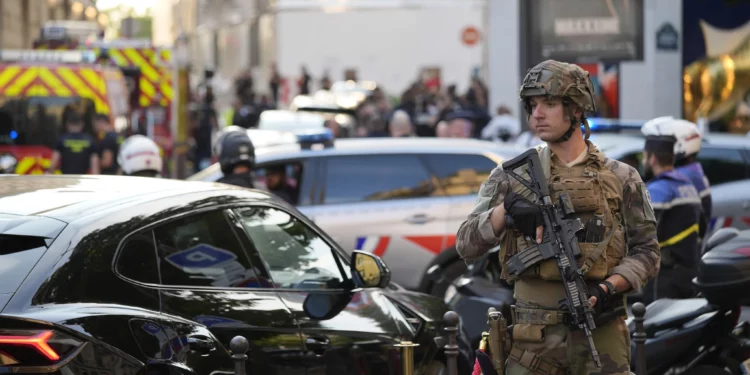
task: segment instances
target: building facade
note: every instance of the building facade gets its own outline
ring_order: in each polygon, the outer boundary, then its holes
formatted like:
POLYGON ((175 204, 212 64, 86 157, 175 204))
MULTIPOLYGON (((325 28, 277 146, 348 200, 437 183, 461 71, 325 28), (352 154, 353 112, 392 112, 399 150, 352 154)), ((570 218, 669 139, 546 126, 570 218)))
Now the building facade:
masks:
POLYGON ((0 0, 0 48, 11 49, 30 49, 35 39, 39 37, 41 28, 46 21, 53 20, 85 20, 107 22, 99 16, 92 0, 0 0))

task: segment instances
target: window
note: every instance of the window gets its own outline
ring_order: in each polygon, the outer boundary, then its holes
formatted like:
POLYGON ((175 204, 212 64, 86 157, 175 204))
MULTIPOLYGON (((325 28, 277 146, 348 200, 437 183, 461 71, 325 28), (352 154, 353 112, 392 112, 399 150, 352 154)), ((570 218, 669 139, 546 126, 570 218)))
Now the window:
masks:
POLYGON ((722 183, 745 179, 747 176, 747 167, 740 150, 727 148, 703 147, 699 153, 698 158, 711 185, 717 185, 722 183))
POLYGON ((161 226, 154 230, 158 254, 161 260, 160 265, 162 284, 167 285, 224 287, 268 287, 267 282, 257 276, 256 270, 253 268, 223 211, 213 211, 180 219, 161 226))
POLYGON ((301 177, 303 172, 301 163, 278 163, 280 164, 267 165, 256 167, 254 175, 254 180, 256 188, 264 188, 291 204, 296 205, 300 202, 300 198, 305 202, 309 204, 309 197, 305 197, 300 197, 301 177))
POLYGON ((280 210, 268 207, 255 207, 238 210, 238 215, 242 224, 253 244, 264 260, 275 285, 282 288, 307 289, 333 289, 340 288, 343 281, 340 269, 332 249, 326 242, 304 223, 291 215, 280 210))
POLYGON ((136 281, 154 284, 158 284, 158 265, 152 231, 148 231, 131 236, 121 249, 117 262, 116 270, 121 275, 136 281))
POLYGON ((491 172, 497 165, 494 161, 482 155, 466 155, 428 154, 423 157, 431 171, 435 174, 445 194, 450 196, 471 195, 478 193, 481 185, 489 176, 491 172))
POLYGON ((407 155, 374 155, 370 156, 361 156, 339 157, 328 159, 327 166, 324 204, 350 203, 366 201, 375 201, 424 197, 430 196, 433 192, 433 187, 428 173, 417 156, 407 155))

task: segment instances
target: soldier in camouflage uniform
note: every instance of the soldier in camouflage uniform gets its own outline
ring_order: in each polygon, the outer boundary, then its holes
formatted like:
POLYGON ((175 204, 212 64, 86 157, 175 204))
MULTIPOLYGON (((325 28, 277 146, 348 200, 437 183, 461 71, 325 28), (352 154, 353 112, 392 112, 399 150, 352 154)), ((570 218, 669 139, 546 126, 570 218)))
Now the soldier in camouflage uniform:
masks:
POLYGON ((554 203, 563 192, 569 195, 577 216, 587 229, 578 236, 583 255, 578 261, 586 277, 597 324, 593 338, 603 366, 597 370, 591 358, 584 332, 569 328, 566 311, 560 311, 558 302, 565 298, 555 259, 550 259, 529 267, 514 278, 504 271, 510 259, 536 242, 541 244, 543 232, 541 212, 532 193, 499 167, 495 168, 480 190, 478 199, 472 211, 457 233, 457 250, 465 260, 474 260, 501 243, 500 261, 503 266, 503 278, 514 285, 516 305, 512 306, 512 346, 506 364, 506 375, 545 374, 630 374, 630 337, 626 323, 625 293, 639 290, 658 274, 660 259, 655 218, 646 187, 637 171, 626 164, 606 158, 589 139, 589 128, 585 115, 595 112, 594 91, 588 73, 576 65, 547 60, 528 71, 519 93, 529 117, 530 128, 548 145, 539 147, 539 154, 554 203), (512 228, 506 228, 506 222, 512 222, 512 228), (585 139, 581 127, 586 129, 585 139))

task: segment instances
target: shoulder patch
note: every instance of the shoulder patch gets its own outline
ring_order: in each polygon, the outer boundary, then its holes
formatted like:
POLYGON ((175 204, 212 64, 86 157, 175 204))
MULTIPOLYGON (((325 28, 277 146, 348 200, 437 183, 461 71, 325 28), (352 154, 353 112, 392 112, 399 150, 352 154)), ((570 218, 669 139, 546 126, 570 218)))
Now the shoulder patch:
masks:
POLYGON ((623 185, 629 182, 640 182, 641 180, 639 172, 634 168, 626 163, 612 159, 608 159, 604 167, 608 167, 615 175, 623 185))

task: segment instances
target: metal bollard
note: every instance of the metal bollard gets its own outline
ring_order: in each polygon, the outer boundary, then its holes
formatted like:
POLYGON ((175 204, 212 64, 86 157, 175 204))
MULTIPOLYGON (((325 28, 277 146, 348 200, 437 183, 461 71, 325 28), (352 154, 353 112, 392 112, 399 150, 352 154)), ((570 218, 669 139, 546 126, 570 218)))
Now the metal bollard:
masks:
POLYGON ((234 363, 234 375, 247 375, 246 368, 246 361, 249 357, 245 354, 249 349, 249 342, 245 337, 241 336, 235 336, 230 342, 230 349, 232 353, 232 359, 234 363))
POLYGON ((402 375, 414 375, 414 348, 420 345, 409 341, 403 341, 398 344, 393 346, 397 347, 401 347, 402 375))
POLYGON ((647 365, 645 348, 646 336, 644 325, 646 307, 642 302, 638 302, 632 305, 631 310, 634 316, 635 327, 635 331, 633 335, 633 339, 635 343, 635 375, 647 375, 647 365))
POLYGON ((444 314, 443 319, 445 326, 444 330, 446 334, 445 354, 447 358, 447 363, 448 375, 458 375, 457 360, 459 352, 457 342, 457 338, 459 318, 458 314, 453 311, 449 311, 444 314))

